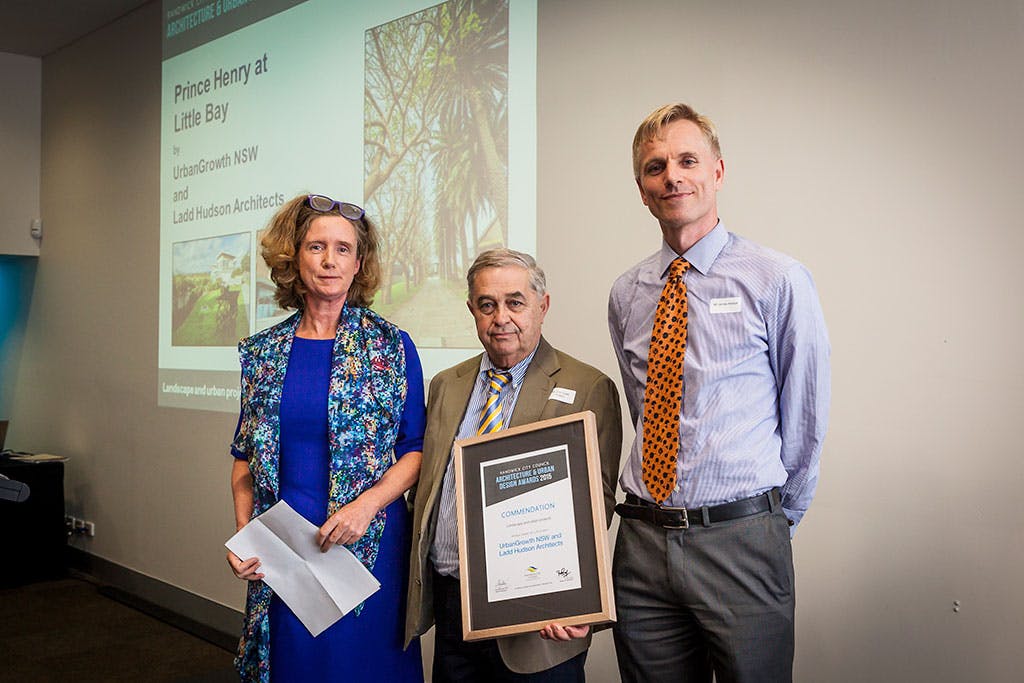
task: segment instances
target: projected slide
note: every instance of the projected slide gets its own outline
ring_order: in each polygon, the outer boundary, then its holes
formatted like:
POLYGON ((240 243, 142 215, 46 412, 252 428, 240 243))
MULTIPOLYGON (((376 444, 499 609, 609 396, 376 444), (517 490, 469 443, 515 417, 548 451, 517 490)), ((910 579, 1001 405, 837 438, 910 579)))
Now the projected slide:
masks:
POLYGON ((502 244, 534 253, 536 241, 536 0, 451 0, 439 4, 392 0, 343 4, 329 0, 164 0, 162 88, 159 362, 158 402, 164 406, 235 412, 238 404, 237 340, 291 315, 277 306, 269 273, 260 254, 260 238, 276 208, 298 193, 315 192, 362 205, 381 231, 382 283, 373 307, 411 334, 421 352, 426 377, 480 350, 465 303, 465 270, 479 252, 502 244))

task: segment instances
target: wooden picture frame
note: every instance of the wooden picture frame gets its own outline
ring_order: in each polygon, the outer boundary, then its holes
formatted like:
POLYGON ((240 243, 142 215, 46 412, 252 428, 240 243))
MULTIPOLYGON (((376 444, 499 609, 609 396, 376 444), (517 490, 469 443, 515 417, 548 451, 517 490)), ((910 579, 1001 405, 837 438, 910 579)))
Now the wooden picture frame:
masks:
POLYGON ((605 623, 615 619, 596 421, 592 411, 586 411, 457 441, 454 446, 457 515, 464 640, 469 641, 535 631, 555 621, 563 626, 605 623))

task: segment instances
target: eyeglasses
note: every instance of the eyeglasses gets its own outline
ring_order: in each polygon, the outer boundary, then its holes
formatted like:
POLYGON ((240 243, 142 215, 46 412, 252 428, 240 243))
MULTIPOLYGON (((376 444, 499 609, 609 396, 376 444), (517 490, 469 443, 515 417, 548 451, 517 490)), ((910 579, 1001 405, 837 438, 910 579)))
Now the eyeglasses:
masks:
POLYGON ((316 211, 325 213, 332 211, 336 206, 342 217, 352 221, 356 221, 361 219, 365 213, 364 209, 354 204, 334 200, 324 195, 312 194, 307 197, 306 205, 316 211))

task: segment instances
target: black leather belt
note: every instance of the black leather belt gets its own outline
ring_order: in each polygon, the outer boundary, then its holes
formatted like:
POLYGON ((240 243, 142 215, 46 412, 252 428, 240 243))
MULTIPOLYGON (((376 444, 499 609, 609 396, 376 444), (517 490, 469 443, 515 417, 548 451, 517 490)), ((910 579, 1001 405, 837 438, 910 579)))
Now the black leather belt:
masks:
POLYGON ((713 524, 766 512, 781 504, 781 495, 777 487, 765 493, 749 498, 714 506, 705 506, 692 509, 661 506, 637 497, 633 494, 627 493, 625 503, 616 504, 615 510, 621 517, 642 520, 667 529, 686 529, 693 525, 709 526, 713 524))

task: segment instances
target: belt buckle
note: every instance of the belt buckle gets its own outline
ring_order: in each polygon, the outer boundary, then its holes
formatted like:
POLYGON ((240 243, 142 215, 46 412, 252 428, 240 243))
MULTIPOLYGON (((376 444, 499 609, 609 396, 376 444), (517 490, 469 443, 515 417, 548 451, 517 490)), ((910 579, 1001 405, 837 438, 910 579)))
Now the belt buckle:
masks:
POLYGON ((672 530, 689 529, 688 512, 685 507, 676 507, 658 506, 664 511, 668 511, 681 513, 681 523, 677 525, 675 524, 662 524, 663 528, 672 530))

